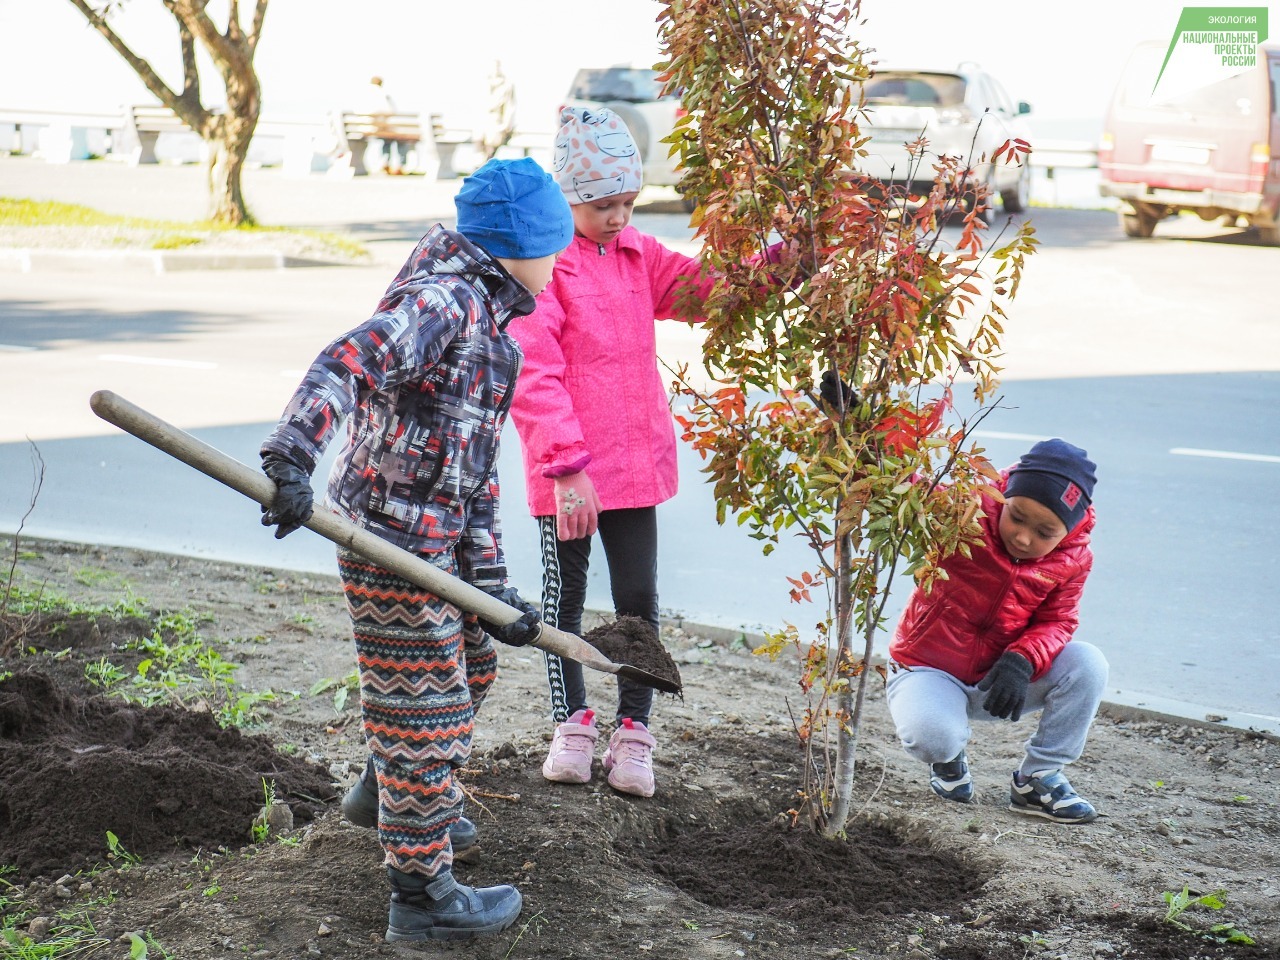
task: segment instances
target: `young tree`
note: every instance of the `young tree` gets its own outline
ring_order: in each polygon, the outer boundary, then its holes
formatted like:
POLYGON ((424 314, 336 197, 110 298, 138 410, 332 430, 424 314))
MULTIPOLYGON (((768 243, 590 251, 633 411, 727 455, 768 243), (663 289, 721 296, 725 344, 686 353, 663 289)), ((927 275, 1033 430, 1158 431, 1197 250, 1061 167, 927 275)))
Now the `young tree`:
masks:
MULTIPOLYGON (((703 392, 680 370, 676 385, 689 402, 684 435, 707 461, 721 523, 731 511, 769 553, 783 534, 801 537, 814 551, 814 568, 790 578, 792 599, 804 603, 825 592, 826 613, 810 636, 789 625, 759 650, 774 656, 793 648, 799 652, 804 710, 792 714, 807 760, 794 817, 831 836, 842 833, 850 813, 857 738, 874 638, 882 628, 891 582, 901 572, 926 585, 939 576, 938 561, 976 540, 977 495, 997 474, 968 435, 995 397, 1002 320, 1035 242, 1025 223, 1002 247, 983 255, 987 194, 969 166, 980 159, 1022 163, 1029 148, 1019 141, 1004 145, 996 158, 942 158, 927 195, 913 195, 860 175, 862 86, 872 69, 853 35, 860 24, 857 0, 666 0, 659 19, 669 86, 680 90, 687 114, 669 139, 684 168, 681 193, 699 204, 693 220, 704 245, 703 263, 720 278, 706 306, 704 361, 719 387, 703 392), (974 408, 962 415, 952 400, 961 380, 972 390, 974 408), (961 229, 944 237, 943 225, 962 216, 961 229), (827 403, 817 383, 828 372, 827 403), (759 259, 779 237, 782 249, 759 259)), ((924 139, 910 145, 916 168, 925 164, 924 139)))
POLYGON ((239 0, 230 0, 221 29, 208 12, 209 0, 160 0, 175 22, 182 63, 182 90, 176 93, 157 73, 148 61, 134 53, 107 21, 124 0, 69 0, 125 60, 154 95, 212 147, 207 174, 210 191, 209 220, 233 226, 252 221, 242 195, 241 174, 261 110, 261 92, 253 61, 269 0, 255 0, 248 29, 242 26, 239 0), (225 111, 216 112, 204 106, 196 58, 197 42, 203 47, 220 75, 226 98, 225 111))

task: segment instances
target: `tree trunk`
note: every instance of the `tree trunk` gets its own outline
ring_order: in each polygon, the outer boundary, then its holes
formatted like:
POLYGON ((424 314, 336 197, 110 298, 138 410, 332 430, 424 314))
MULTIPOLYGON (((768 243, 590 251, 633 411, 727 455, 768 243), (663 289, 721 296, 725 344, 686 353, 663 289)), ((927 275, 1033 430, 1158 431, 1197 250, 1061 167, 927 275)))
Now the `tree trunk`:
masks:
MULTIPOLYGON (((851 686, 847 682, 835 696, 837 731, 837 741, 831 810, 822 832, 826 837, 834 837, 842 833, 849 814, 855 770, 857 731, 852 723, 854 698, 851 686)), ((836 604, 838 645, 837 650, 836 675, 851 683, 850 668, 853 664, 852 637, 854 618, 852 588, 852 542, 848 532, 839 532, 836 543, 836 604)))
POLYGON ((210 203, 208 218, 216 223, 237 226, 254 222, 246 207, 242 190, 241 177, 250 144, 252 132, 245 136, 224 127, 224 136, 212 138, 208 174, 210 203))

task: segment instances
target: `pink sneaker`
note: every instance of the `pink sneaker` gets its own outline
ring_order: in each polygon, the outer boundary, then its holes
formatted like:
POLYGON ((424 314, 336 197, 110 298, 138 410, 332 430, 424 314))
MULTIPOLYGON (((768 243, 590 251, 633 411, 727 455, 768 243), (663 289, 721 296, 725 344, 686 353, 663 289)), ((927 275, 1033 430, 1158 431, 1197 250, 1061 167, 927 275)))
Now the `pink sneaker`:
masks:
POLYGON ((594 719, 594 712, 588 708, 574 712, 567 720, 556 727, 548 755, 542 767, 543 778, 553 782, 584 784, 591 780, 591 767, 595 743, 599 735, 594 719))
POLYGON ((603 761, 604 770, 608 773, 608 782, 616 791, 647 798, 654 794, 655 786, 651 755, 656 742, 643 723, 624 718, 611 737, 603 761))

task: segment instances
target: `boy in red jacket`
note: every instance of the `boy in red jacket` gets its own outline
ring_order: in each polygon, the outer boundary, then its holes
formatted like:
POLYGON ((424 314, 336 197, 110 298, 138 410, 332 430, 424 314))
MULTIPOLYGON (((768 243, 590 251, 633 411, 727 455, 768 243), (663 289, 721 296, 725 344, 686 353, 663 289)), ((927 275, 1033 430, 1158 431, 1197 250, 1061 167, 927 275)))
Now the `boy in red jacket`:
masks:
POLYGON ((971 734, 970 720, 1019 719, 1024 712, 1043 711, 1011 785, 1010 810, 1068 824, 1091 822, 1098 814, 1092 805, 1077 794, 1061 770, 1081 755, 1107 680, 1108 664, 1096 646, 1071 639, 1078 625, 1079 601, 1093 561, 1088 538, 1096 520, 1091 503, 1097 469, 1084 450, 1058 438, 1036 443, 1003 478, 1004 503, 988 496, 983 498, 983 543, 973 548, 971 559, 957 553, 942 564, 949 578, 936 581, 930 591, 915 589, 890 645, 890 658, 901 667, 887 682, 888 706, 907 754, 931 765, 930 788, 944 799, 971 803, 974 793, 965 748, 971 734))

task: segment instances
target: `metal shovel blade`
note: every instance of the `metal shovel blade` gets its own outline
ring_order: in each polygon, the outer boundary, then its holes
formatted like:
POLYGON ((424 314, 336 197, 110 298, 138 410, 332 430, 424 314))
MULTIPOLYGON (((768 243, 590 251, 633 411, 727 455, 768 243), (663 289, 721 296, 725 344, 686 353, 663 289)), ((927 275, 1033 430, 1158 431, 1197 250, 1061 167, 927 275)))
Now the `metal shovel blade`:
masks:
MULTIPOLYGON (((94 392, 89 402, 94 414, 260 504, 269 505, 275 497, 276 487, 268 477, 106 389, 94 392)), ((317 508, 305 526, 334 543, 351 550, 458 606, 462 610, 503 626, 514 622, 522 615, 520 611, 339 516, 317 508)), ((602 672, 614 674, 663 692, 680 693, 679 683, 631 665, 615 663, 580 638, 544 623, 532 646, 602 672)))

